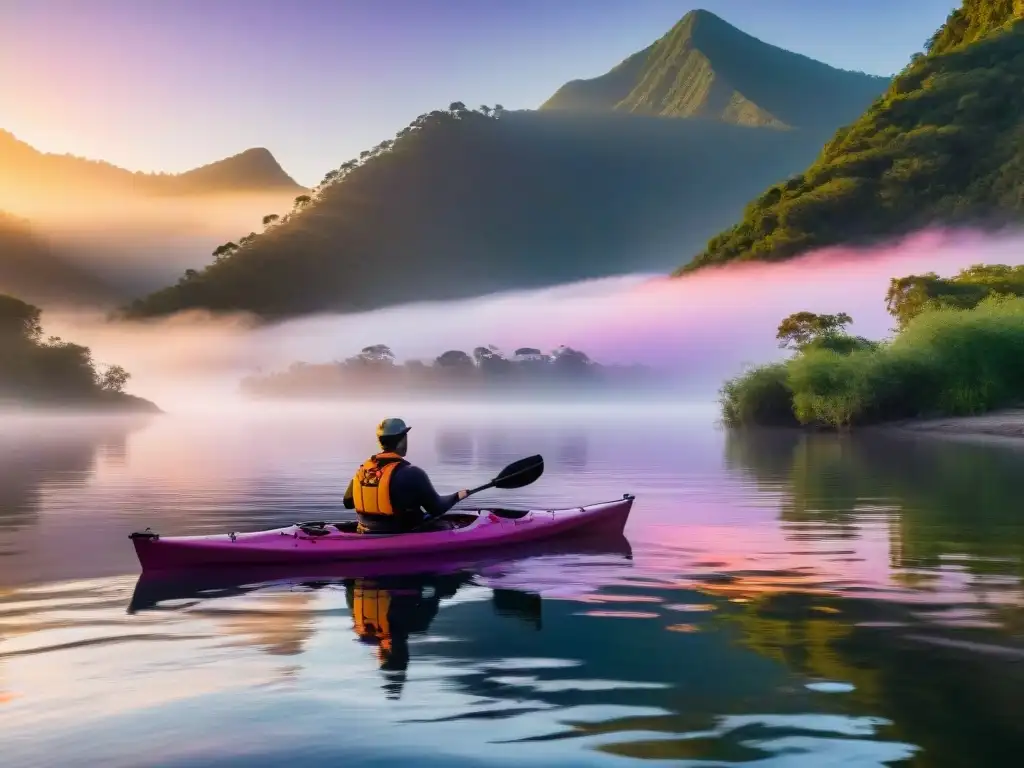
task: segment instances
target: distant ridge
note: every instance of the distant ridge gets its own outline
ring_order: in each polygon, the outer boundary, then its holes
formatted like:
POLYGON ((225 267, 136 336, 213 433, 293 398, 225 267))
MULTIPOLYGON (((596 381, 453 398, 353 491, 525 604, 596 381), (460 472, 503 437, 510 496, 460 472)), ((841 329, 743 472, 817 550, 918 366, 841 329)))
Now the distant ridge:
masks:
POLYGON ((886 88, 888 78, 837 69, 810 58, 770 45, 740 30, 708 11, 697 10, 687 13, 666 35, 599 77, 569 81, 541 106, 541 110, 618 111, 676 117, 703 117, 740 125, 780 128, 823 128, 831 130, 862 112, 886 88))
POLYGON ((121 193, 164 195, 183 195, 222 192, 241 192, 303 190, 283 169, 266 148, 254 148, 180 174, 156 174, 133 172, 103 161, 90 160, 67 154, 44 153, 5 130, 0 129, 0 177, 5 185, 36 189, 48 187, 61 190, 88 188, 92 194, 121 193))

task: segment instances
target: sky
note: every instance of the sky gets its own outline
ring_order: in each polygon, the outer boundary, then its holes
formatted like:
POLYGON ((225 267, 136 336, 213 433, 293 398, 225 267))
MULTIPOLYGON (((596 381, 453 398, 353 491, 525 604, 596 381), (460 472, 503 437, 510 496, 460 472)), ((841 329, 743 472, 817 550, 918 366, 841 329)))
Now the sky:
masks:
POLYGON ((536 108, 567 80, 598 75, 662 35, 689 10, 703 7, 762 40, 843 68, 885 75, 897 73, 958 3, 951 0, 601 0, 147 0, 0 0, 0 126, 42 150, 102 159, 132 170, 179 172, 258 146, 267 147, 299 183, 312 187, 329 170, 396 133, 419 114, 459 100, 470 106, 499 103, 508 109, 536 108))

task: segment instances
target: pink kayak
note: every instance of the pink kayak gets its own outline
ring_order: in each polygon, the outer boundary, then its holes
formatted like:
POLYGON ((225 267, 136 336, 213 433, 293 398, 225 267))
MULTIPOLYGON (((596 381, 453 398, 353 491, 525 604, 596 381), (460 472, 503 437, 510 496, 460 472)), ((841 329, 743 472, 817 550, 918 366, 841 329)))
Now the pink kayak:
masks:
POLYGON ((575 508, 513 511, 500 509, 456 510, 439 519, 447 524, 445 529, 395 534, 361 534, 355 532, 355 523, 350 521, 334 523, 304 523, 264 531, 193 536, 164 537, 149 530, 130 535, 143 570, 177 569, 186 567, 290 564, 405 557, 412 555, 430 555, 514 544, 588 532, 622 533, 635 498, 627 493, 622 499, 575 508))

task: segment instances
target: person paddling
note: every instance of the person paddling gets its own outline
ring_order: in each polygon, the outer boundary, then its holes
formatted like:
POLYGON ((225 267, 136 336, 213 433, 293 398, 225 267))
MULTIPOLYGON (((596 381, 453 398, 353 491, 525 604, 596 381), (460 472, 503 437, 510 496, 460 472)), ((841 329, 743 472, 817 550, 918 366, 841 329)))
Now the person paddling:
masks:
POLYGON ((469 494, 468 489, 444 496, 439 496, 425 471, 405 460, 408 449, 408 433, 410 429, 401 418, 386 418, 377 426, 377 438, 381 451, 367 459, 358 469, 346 489, 343 502, 346 509, 355 509, 358 516, 360 533, 401 533, 420 528, 425 521, 441 516, 469 494))

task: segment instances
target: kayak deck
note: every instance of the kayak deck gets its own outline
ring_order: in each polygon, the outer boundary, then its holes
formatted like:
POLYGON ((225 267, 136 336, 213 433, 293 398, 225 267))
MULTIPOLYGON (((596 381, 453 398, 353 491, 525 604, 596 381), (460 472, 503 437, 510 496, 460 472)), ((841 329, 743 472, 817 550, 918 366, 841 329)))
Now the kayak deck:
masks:
POLYGON ((438 519, 450 523, 448 528, 392 534, 356 533, 353 521, 303 523, 263 531, 192 536, 164 537, 149 530, 130 535, 142 568, 148 570, 218 565, 250 565, 304 563, 400 557, 426 553, 436 554, 531 541, 596 530, 622 533, 635 498, 627 493, 619 500, 566 509, 541 509, 517 512, 517 520, 499 516, 499 509, 458 510, 438 519))

